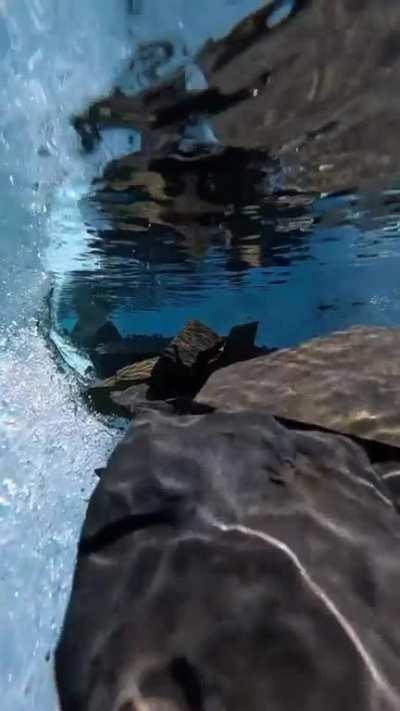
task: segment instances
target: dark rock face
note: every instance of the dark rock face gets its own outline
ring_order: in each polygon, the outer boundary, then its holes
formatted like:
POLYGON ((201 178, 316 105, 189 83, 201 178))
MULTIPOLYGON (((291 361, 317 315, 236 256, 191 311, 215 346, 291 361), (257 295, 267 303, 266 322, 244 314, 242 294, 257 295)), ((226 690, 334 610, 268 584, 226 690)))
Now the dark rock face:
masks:
POLYGON ((197 390, 200 382, 204 382, 211 371, 208 365, 211 359, 217 355, 223 344, 223 339, 206 326, 198 321, 190 321, 171 343, 167 347, 158 360, 152 373, 151 383, 153 391, 163 397, 176 394, 194 394, 197 390))
POLYGON ((99 344, 109 344, 115 346, 117 343, 119 347, 121 341, 123 340, 117 328, 108 319, 103 325, 93 332, 90 331, 90 321, 87 321, 86 326, 89 326, 88 333, 84 329, 80 321, 78 321, 71 334, 71 338, 75 343, 91 352, 99 344))
POLYGON ((224 344, 223 350, 220 357, 216 360, 216 369, 222 368, 236 362, 246 361, 259 355, 271 352, 271 349, 256 346, 255 341, 258 328, 258 322, 255 322, 233 327, 227 337, 224 344))
POLYGON ((363 450, 345 437, 286 429, 267 414, 250 412, 174 417, 148 411, 140 416, 112 455, 91 500, 82 533, 72 594, 56 656, 56 675, 62 711, 217 711, 322 711, 397 711, 400 703, 400 632, 397 624, 400 577, 400 523, 388 491, 363 450))
POLYGON ((294 419, 346 433, 365 437, 400 446, 400 364, 395 355, 400 351, 400 329, 392 329, 372 327, 355 327, 351 329, 308 341, 296 348, 283 350, 268 357, 257 358, 246 364, 236 364, 212 375, 198 396, 198 401, 213 407, 233 410, 265 408, 274 415, 294 419))
POLYGON ((126 397, 123 403, 118 400, 119 391, 126 392, 126 396, 132 397, 136 400, 139 394, 141 399, 146 399, 149 389, 151 376, 158 359, 154 358, 134 363, 119 370, 111 377, 97 383, 88 389, 86 395, 90 402, 96 409, 104 414, 116 414, 125 415, 127 410, 125 409, 126 397))

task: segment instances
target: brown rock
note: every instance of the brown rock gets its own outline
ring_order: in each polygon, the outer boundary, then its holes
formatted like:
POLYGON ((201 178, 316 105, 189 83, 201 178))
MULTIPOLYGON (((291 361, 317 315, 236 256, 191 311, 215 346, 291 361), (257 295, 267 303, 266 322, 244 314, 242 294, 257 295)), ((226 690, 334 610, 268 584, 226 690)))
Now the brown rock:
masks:
POLYGON ((400 445, 400 362, 396 356, 400 351, 400 329, 356 327, 347 331, 335 333, 328 337, 315 339, 293 349, 283 350, 272 355, 255 359, 249 362, 236 364, 212 374, 196 400, 218 408, 233 410, 262 408, 278 416, 310 423, 342 432, 400 445))
POLYGON ((90 400, 97 409, 106 414, 112 413, 125 414, 133 412, 139 399, 141 401, 144 394, 143 383, 148 387, 148 394, 151 399, 166 399, 180 395, 189 396, 197 393, 213 369, 212 362, 222 348, 224 340, 205 325, 197 321, 190 321, 165 349, 163 353, 158 357, 136 362, 117 371, 115 375, 99 382, 88 389, 87 393, 90 400), (125 391, 129 390, 122 399, 113 393, 117 391, 125 391))
MULTIPOLYGON (((150 380, 157 358, 150 359, 138 362, 117 371, 115 375, 102 381, 98 382, 89 388, 86 393, 89 400, 97 410, 105 414, 117 414, 126 415, 126 409, 119 404, 116 399, 110 396, 117 391, 119 391, 145 384, 149 385, 150 380)), ((143 388, 141 392, 143 395, 143 388)))

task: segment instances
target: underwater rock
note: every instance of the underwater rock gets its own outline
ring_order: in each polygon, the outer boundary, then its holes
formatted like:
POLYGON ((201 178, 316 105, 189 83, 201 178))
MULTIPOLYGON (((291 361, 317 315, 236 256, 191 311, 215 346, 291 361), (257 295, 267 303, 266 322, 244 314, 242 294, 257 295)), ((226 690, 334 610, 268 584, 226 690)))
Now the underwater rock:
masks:
POLYGON ((248 360, 262 354, 266 354, 272 350, 264 347, 258 347, 255 343, 259 322, 256 321, 251 323, 234 326, 229 333, 226 339, 221 356, 216 363, 217 368, 221 368, 233 363, 248 360))
POLYGON ((117 342, 103 342, 98 344, 95 348, 90 351, 90 356, 97 374, 101 378, 107 378, 112 376, 119 370, 133 364, 138 361, 147 360, 156 357, 162 353, 166 346, 170 343, 171 339, 158 335, 151 336, 139 335, 131 335, 127 337, 123 337, 117 342))
POLYGON ((245 412, 173 417, 157 412, 142 412, 113 453, 91 499, 81 535, 72 592, 56 654, 56 677, 62 711, 125 711, 139 709, 178 711, 224 709, 231 711, 356 711, 397 711, 400 705, 400 631, 397 621, 400 578, 400 521, 384 483, 380 480, 364 451, 345 437, 313 431, 304 432, 280 426, 267 412, 245 412))
POLYGON ((234 362, 251 359, 269 350, 255 345, 258 322, 233 327, 227 337, 222 337, 215 333, 205 325, 197 321, 190 321, 174 339, 165 339, 167 344, 160 356, 135 362, 119 370, 112 376, 97 382, 87 390, 87 395, 95 408, 105 414, 132 415, 140 404, 146 401, 164 401, 182 396, 189 399, 196 395, 211 373, 234 362))
POLYGON ((168 340, 168 344, 161 354, 155 358, 136 362, 117 371, 115 375, 96 383, 88 389, 87 394, 92 404, 100 411, 106 414, 110 414, 115 411, 114 404, 118 405, 116 413, 122 414, 121 408, 125 408, 125 414, 130 413, 138 401, 143 401, 144 387, 136 388, 146 383, 148 390, 148 398, 163 400, 181 395, 194 396, 199 390, 213 369, 211 363, 223 346, 224 340, 205 325, 197 321, 190 321, 172 341, 168 340), (118 395, 112 396, 114 391, 128 390, 122 399, 118 395))
POLYGON ((110 410, 112 413, 115 403, 121 410, 121 414, 125 416, 132 414, 136 411, 139 406, 149 400, 149 389, 150 391, 149 381, 144 382, 132 385, 125 389, 117 391, 113 390, 108 394, 111 401, 110 410))
POLYGON ((209 363, 218 353, 221 349, 224 341, 221 337, 199 321, 194 320, 188 322, 184 328, 167 347, 159 358, 152 373, 151 382, 152 390, 161 398, 182 394, 187 395, 196 394, 210 372, 209 363))
MULTIPOLYGON (((94 351, 100 344, 119 345, 123 339, 115 325, 102 314, 100 316, 100 321, 105 320, 99 327, 98 324, 99 315, 93 309, 86 311, 84 319, 80 314, 77 322, 71 332, 70 337, 73 343, 89 352, 94 351), (92 321, 90 319, 91 315, 92 321)), ((98 307, 97 311, 101 311, 98 307)))
POLYGON ((100 412, 104 414, 111 414, 126 415, 126 411, 118 400, 112 397, 113 393, 129 389, 131 395, 137 387, 143 398, 149 387, 151 376, 158 359, 158 357, 142 361, 136 362, 117 371, 115 375, 96 383, 87 389, 86 395, 92 405, 100 412))
POLYGON ((346 331, 335 333, 327 337, 314 339, 295 348, 282 350, 269 356, 255 359, 245 364, 235 364, 212 375, 197 397, 198 401, 217 408, 232 410, 262 408, 278 416, 322 426, 337 431, 360 436, 400 446, 400 363, 395 355, 400 351, 400 329, 355 327, 346 331))
POLYGON ((96 347, 99 344, 119 345, 123 339, 117 328, 111 321, 107 320, 103 325, 92 333, 88 333, 85 338, 83 334, 79 330, 77 325, 71 333, 71 340, 90 351, 91 349, 96 347))

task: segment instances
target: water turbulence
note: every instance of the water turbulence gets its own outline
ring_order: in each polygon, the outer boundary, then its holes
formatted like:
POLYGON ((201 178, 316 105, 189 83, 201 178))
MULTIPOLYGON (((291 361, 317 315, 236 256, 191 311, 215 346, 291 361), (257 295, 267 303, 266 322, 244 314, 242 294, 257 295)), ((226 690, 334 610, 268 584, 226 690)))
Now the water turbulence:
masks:
MULTIPOLYGON (((395 600, 374 587, 382 574, 395 590, 398 576, 389 553, 397 522, 390 491, 376 472, 395 478, 398 440, 396 413, 381 410, 398 372, 388 363, 397 339, 380 330, 383 346, 376 349, 376 327, 399 327, 399 150, 400 6, 392 0, 245 0, 203 1, 113 0, 100 6, 93 0, 3 0, 0 4, 0 181, 2 198, 0 256, 0 431, 1 489, 0 677, 5 711, 55 708, 50 662, 70 586, 78 530, 94 484, 94 470, 102 468, 123 424, 108 413, 131 414, 150 378, 156 412, 142 417, 132 438, 137 449, 137 482, 128 481, 124 445, 117 449, 91 505, 79 547, 77 584, 67 618, 57 677, 64 711, 127 711, 168 698, 168 709, 258 709, 259 698, 279 698, 277 709, 290 709, 295 696, 304 710, 322 707, 343 676, 341 708, 395 709, 399 699, 395 631, 373 621, 371 609, 394 615, 395 600), (276 638, 279 633, 279 595, 290 610, 282 636, 297 645, 302 675, 292 665, 294 697, 248 674, 238 629, 229 625, 242 603, 250 611, 242 632, 276 638), (125 631, 104 623, 105 659, 100 664, 92 637, 115 591, 125 606, 130 585, 143 618, 155 619, 149 639, 134 619, 125 631), (360 395, 364 378, 348 379, 350 393, 337 404, 341 371, 324 363, 356 366, 355 351, 366 369, 371 355, 386 364, 371 371, 367 406, 360 395), (269 352, 357 324, 371 327, 345 338, 270 356, 277 383, 272 390, 263 363, 269 352), (341 540, 337 579, 299 540, 298 528, 317 538, 329 556, 341 540), (179 648, 177 620, 196 609, 208 630, 225 619, 223 633, 212 642, 189 625, 179 648), (164 617, 171 579, 180 595, 167 637, 145 669, 141 660, 168 628, 164 617), (335 445, 334 434, 306 434, 291 422, 309 421, 356 437, 335 445), (199 419, 170 424, 166 413, 173 395, 199 419), (238 663, 237 687, 227 684, 223 648, 232 644, 238 663), (311 700, 300 681, 312 669, 328 681, 311 700), (141 542, 134 565, 139 582, 123 585, 130 566, 129 537, 133 532, 141 542), (327 497, 309 484, 319 476, 321 469, 339 478, 327 497), (102 590, 92 610, 81 603, 80 581, 102 590), (282 420, 243 417, 237 410, 258 407, 262 392, 262 406, 282 420), (202 578, 219 592, 209 616, 200 591, 202 578), (238 595, 223 618, 225 581, 241 585, 238 595), (377 569, 372 571, 365 520, 376 535, 377 569), (261 357, 225 375, 222 367, 251 356, 261 357), (257 578, 266 575, 277 595, 260 593, 257 578), (190 457, 207 450, 195 482, 190 457), (322 654, 316 639, 322 628, 333 645, 322 654), (184 606, 193 578, 198 584, 192 610, 184 606), (74 635, 87 621, 89 633, 77 650, 74 635), (256 616, 260 605, 273 612, 271 626, 256 616), (360 444, 359 435, 384 442, 390 449, 360 444), (337 582, 348 577, 355 583, 347 599, 337 582), (343 650, 343 664, 328 666, 335 648, 343 650), (351 568, 353 533, 361 570, 351 568), (303 386, 318 404, 304 410, 303 386), (129 634, 137 641, 131 656, 123 656, 129 634), (154 596, 143 602, 141 584, 147 580, 154 596), (188 404, 214 369, 215 373, 195 403, 188 404), (311 363, 319 373, 317 386, 309 388, 311 363), (356 614, 360 580, 365 611, 356 614), (117 679, 106 664, 120 658, 117 679), (189 453, 179 452, 185 426, 189 453), (208 478, 222 460, 219 482, 208 478), (164 526, 171 546, 164 561, 164 526), (232 568, 219 563, 232 550, 232 568), (143 531, 157 529, 148 546, 143 531), (195 320, 181 336, 170 344, 187 322, 195 320), (268 571, 264 562, 266 548, 272 557, 268 571), (210 415, 215 407, 235 413, 210 415), (192 551, 201 563, 193 572, 192 551), (151 461, 148 481, 140 479, 151 461), (200 352, 192 359, 192 339, 200 352), (301 629, 310 633, 308 648, 301 629)), ((279 679, 286 662, 280 645, 268 661, 279 679)), ((253 655, 263 670, 263 639, 253 655)))

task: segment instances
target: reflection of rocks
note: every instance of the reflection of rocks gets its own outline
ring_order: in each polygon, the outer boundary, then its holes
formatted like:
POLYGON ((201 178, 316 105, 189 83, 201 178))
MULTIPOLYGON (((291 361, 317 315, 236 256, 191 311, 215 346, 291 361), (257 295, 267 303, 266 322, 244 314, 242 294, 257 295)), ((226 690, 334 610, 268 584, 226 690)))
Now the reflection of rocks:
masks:
POLYGON ((400 445, 400 365, 396 357, 400 350, 400 330, 377 328, 357 327, 348 331, 313 340, 294 349, 284 350, 270 356, 256 359, 250 363, 234 365, 213 375, 202 390, 198 398, 200 402, 227 409, 258 408, 266 409, 274 414, 323 426, 340 431, 400 445))
POLYGON ((270 24, 277 3, 268 4, 242 22, 223 40, 207 43, 196 59, 207 80, 207 89, 195 92, 186 90, 184 70, 133 97, 125 97, 119 93, 96 103, 81 120, 95 132, 104 125, 135 125, 144 132, 147 153, 155 152, 167 140, 180 140, 184 123, 195 115, 211 119, 211 130, 221 145, 249 150, 271 150, 285 162, 287 181, 319 191, 350 189, 369 180, 385 179, 396 175, 400 158, 397 131, 400 108, 397 89, 400 72, 399 38, 400 8, 398 2, 369 0, 354 3, 347 0, 310 0, 294 2, 292 11, 284 22, 270 24))
MULTIPOLYGON (((164 155, 155 154, 146 163, 146 169, 142 168, 141 156, 132 156, 120 161, 114 161, 106 169, 103 183, 99 184, 95 199, 100 209, 112 218, 114 229, 129 232, 153 232, 161 227, 167 228, 171 234, 177 234, 186 241, 189 250, 202 253, 207 244, 218 236, 234 235, 238 240, 260 231, 268 210, 263 208, 262 201, 268 181, 268 171, 272 171, 273 164, 262 151, 245 151, 241 149, 214 150, 205 156, 195 154, 189 161, 170 145, 169 152, 164 148, 164 155)), ((288 215, 292 216, 295 230, 296 218, 305 219, 305 208, 313 201, 311 194, 306 205, 298 205, 296 210, 288 209, 288 215)))
POLYGON ((95 323, 92 324, 89 318, 83 326, 80 321, 77 322, 70 335, 71 340, 78 346, 90 351, 98 346, 98 344, 113 344, 113 347, 121 342, 122 338, 118 330, 112 322, 108 320, 101 326, 97 328, 95 323))
POLYGON ((173 418, 157 413, 142 413, 112 455, 90 502, 80 542, 75 579, 56 660, 56 676, 62 711, 121 711, 139 709, 178 711, 217 709, 232 711, 356 711, 397 711, 400 705, 400 634, 397 619, 400 578, 400 522, 384 485, 378 480, 364 451, 345 438, 313 432, 288 431, 265 413, 242 413, 173 418))
POLYGON ((225 145, 237 145, 250 147, 268 146, 287 160, 297 182, 321 190, 352 188, 361 181, 397 174, 399 155, 396 127, 399 115, 399 101, 391 101, 400 75, 400 55, 398 50, 399 4, 390 2, 377 3, 373 0, 360 2, 312 0, 308 2, 293 3, 293 16, 276 28, 267 29, 271 8, 266 7, 240 23, 226 39, 206 45, 198 60, 209 81, 209 89, 227 98, 240 97, 226 110, 217 112, 213 121, 214 130, 225 145))
POLYGON ((88 390, 88 396, 93 405, 103 413, 116 412, 120 414, 126 413, 133 414, 139 405, 148 400, 166 400, 182 396, 188 398, 193 397, 200 389, 212 372, 234 362, 251 359, 267 351, 255 345, 258 324, 255 323, 234 327, 227 337, 221 337, 199 321, 190 321, 180 333, 169 343, 158 357, 138 361, 119 370, 112 376, 97 383, 88 390))
MULTIPOLYGON (((194 265, 218 251, 221 280, 249 269, 291 264, 299 258, 309 258, 309 232, 320 218, 312 205, 317 193, 339 189, 342 193, 376 178, 381 188, 397 168, 400 156, 397 136, 399 63, 396 34, 400 19, 399 3, 392 2, 312 0, 295 4, 289 19, 271 27, 272 7, 267 5, 238 25, 224 40, 208 43, 195 60, 207 79, 207 87, 190 88, 183 69, 161 80, 158 70, 149 74, 144 84, 156 83, 131 97, 120 89, 90 106, 76 124, 82 136, 100 137, 110 127, 136 127, 142 136, 141 150, 111 162, 94 186, 89 222, 97 232, 91 246, 99 261, 105 298, 138 306, 147 300, 156 308, 164 299, 171 261, 179 265, 181 282, 173 294, 177 301, 196 272, 194 265), (136 282, 144 276, 131 265, 148 263, 163 276, 161 289, 137 289, 136 282), (111 227, 105 228, 103 213, 111 227)), ((329 211, 324 220, 352 220, 348 206, 329 211)), ((168 59, 169 52, 149 46, 149 55, 168 59)), ((201 288, 208 278, 199 269, 195 275, 201 288)), ((133 57, 132 72, 142 59, 133 57)), ((379 214, 379 198, 373 208, 379 214)), ((138 54, 146 56, 145 47, 138 54)))
MULTIPOLYGON (((144 200, 139 200, 127 193, 120 203, 115 202, 110 182, 107 192, 97 192, 93 200, 112 220, 113 230, 99 230, 100 241, 95 248, 103 255, 107 289, 107 271, 109 262, 119 260, 125 293, 131 289, 128 279, 123 280, 132 262, 132 243, 135 251, 134 258, 142 263, 149 262, 163 274, 169 264, 179 264, 182 271, 182 291, 195 273, 194 266, 199 260, 210 256, 210 249, 218 250, 221 263, 229 272, 254 267, 269 267, 284 263, 289 265, 298 258, 299 248, 308 254, 309 233, 315 221, 309 210, 315 196, 295 193, 275 194, 274 199, 262 197, 261 193, 250 195, 245 186, 253 181, 251 165, 235 170, 221 158, 217 173, 212 172, 203 180, 197 165, 191 165, 191 172, 180 173, 178 160, 176 172, 171 171, 168 186, 172 193, 163 203, 147 192, 144 200), (188 185, 196 185, 197 197, 192 193, 193 202, 189 209, 181 209, 180 190, 185 191, 188 185), (214 193, 207 203, 201 196, 207 180, 214 193), (230 182, 236 184, 236 192, 231 188, 230 182)), ((201 285, 202 275, 197 273, 196 279, 201 285)))

